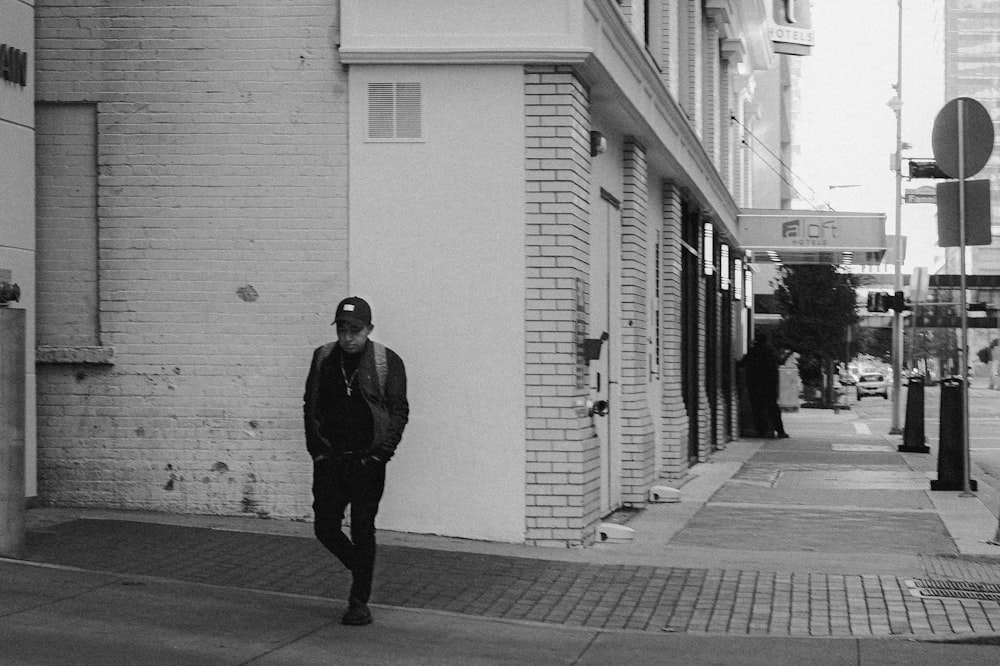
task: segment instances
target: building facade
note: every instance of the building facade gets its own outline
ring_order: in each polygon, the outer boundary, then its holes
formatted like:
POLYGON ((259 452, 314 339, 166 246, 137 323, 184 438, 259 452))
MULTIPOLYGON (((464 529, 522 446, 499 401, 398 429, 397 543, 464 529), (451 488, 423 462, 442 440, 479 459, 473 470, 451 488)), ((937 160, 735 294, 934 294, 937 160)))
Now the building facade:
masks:
POLYGON ((311 469, 301 433, 301 397, 311 349, 334 336, 328 323, 339 298, 361 295, 374 305, 375 337, 397 351, 407 363, 412 418, 390 470, 379 528, 541 545, 591 544, 601 519, 619 507, 644 505, 652 485, 679 481, 737 433, 734 363, 743 353, 750 319, 746 258, 737 234, 738 210, 753 203, 753 169, 739 130, 755 124, 754 73, 776 66, 766 27, 771 3, 718 1, 488 0, 471 5, 457 0, 345 0, 320 3, 61 2, 36 2, 37 298, 37 500, 62 505, 297 518, 311 517, 311 469))
MULTIPOLYGON (((1000 44, 996 38, 1000 28, 1000 0, 944 0, 945 28, 945 99, 950 100, 960 97, 972 98, 984 106, 996 126, 1000 115, 1000 90, 996 83, 1000 70, 1000 44)), ((1000 201, 995 195, 991 197, 990 214, 994 244, 986 246, 972 246, 970 252, 971 264, 968 270, 978 274, 1000 274, 1000 247, 995 240, 1000 234, 1000 201)), ((989 180, 994 193, 1000 181, 1000 158, 995 151, 984 168, 972 178, 976 180, 989 180)), ((946 254, 946 270, 952 273, 959 272, 960 259, 957 248, 949 248, 946 254)))
MULTIPOLYGON (((0 291, 0 308, 24 311, 16 313, 0 313, 0 358, 15 366, 21 349, 31 349, 34 332, 35 291, 34 286, 35 249, 34 142, 33 111, 35 86, 34 65, 34 11, 29 4, 12 0, 0 0, 0 147, 0 291), (15 285, 21 293, 18 299, 13 299, 15 285)), ((35 443, 35 366, 33 353, 24 353, 23 373, 11 375, 15 370, 0 362, 0 425, 0 464, 3 468, 0 496, 8 499, 17 496, 6 487, 6 482, 19 484, 22 474, 10 475, 8 467, 27 457, 24 475, 27 496, 36 494, 35 443), (24 402, 24 412, 10 404, 24 402)))

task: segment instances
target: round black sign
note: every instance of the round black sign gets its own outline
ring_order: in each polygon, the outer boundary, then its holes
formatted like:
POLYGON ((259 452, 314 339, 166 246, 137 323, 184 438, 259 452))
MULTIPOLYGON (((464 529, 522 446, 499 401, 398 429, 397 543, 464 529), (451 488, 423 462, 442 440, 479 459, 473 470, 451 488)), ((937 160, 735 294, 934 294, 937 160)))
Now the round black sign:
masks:
POLYGON ((961 127, 963 149, 962 153, 964 170, 960 177, 968 178, 979 172, 989 160, 994 148, 994 131, 993 124, 988 112, 983 105, 974 99, 966 97, 959 97, 948 102, 939 112, 935 119, 932 134, 932 146, 934 157, 940 169, 953 178, 959 178, 959 131, 961 127))

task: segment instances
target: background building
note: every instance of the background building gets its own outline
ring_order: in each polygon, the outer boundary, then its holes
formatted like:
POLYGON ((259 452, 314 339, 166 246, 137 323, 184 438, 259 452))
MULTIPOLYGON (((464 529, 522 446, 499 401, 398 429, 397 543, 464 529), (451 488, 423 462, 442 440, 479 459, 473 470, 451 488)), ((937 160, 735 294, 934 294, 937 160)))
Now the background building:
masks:
MULTIPOLYGON (((996 37, 1000 32, 1000 0, 945 0, 945 100, 951 100, 960 97, 968 97, 982 103, 995 124, 1000 120, 1000 88, 996 85, 1000 73, 1000 43, 996 37)), ((967 273, 986 274, 1000 274, 1000 245, 995 242, 1000 233, 1000 202, 995 193, 1000 182, 1000 157, 995 150, 986 166, 972 178, 978 180, 987 179, 991 180, 991 220, 994 243, 988 246, 974 246, 970 248, 970 264, 967 268, 967 273)), ((946 254, 945 272, 958 273, 960 261, 957 248, 949 248, 946 254)))
POLYGON ((5 464, 11 464, 15 437, 18 458, 26 450, 30 451, 25 472, 26 492, 32 496, 36 493, 35 444, 35 366, 32 345, 35 327, 35 235, 34 132, 33 107, 35 88, 34 63, 34 13, 32 5, 14 0, 0 0, 0 136, 0 234, 0 282, 19 286, 21 293, 20 300, 7 303, 7 307, 25 312, 9 319, 19 319, 16 324, 5 322, 0 337, 0 345, 9 346, 16 343, 9 336, 22 333, 26 339, 23 376, 18 377, 12 386, 0 386, 0 394, 7 400, 12 394, 24 395, 25 409, 23 423, 13 424, 0 417, 0 452, 5 464), (7 325, 15 326, 18 330, 8 329, 7 325))

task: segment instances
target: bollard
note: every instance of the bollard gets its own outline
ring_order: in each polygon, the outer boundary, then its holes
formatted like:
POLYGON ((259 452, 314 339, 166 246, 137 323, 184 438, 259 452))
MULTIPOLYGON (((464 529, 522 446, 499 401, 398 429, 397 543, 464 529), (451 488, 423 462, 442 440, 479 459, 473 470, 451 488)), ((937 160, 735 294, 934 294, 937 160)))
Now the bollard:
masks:
MULTIPOLYGON (((931 480, 931 491, 964 490, 965 468, 963 415, 962 410, 963 380, 959 377, 949 377, 941 381, 939 444, 937 466, 937 480, 931 480)), ((972 491, 978 490, 976 481, 970 479, 969 486, 972 491)))
POLYGON ((899 452, 929 453, 930 449, 926 444, 924 421, 924 382, 922 377, 916 376, 909 380, 907 388, 907 399, 903 438, 903 444, 898 447, 899 452))
POLYGON ((0 556, 16 558, 22 555, 25 542, 25 404, 25 310, 0 307, 0 556))

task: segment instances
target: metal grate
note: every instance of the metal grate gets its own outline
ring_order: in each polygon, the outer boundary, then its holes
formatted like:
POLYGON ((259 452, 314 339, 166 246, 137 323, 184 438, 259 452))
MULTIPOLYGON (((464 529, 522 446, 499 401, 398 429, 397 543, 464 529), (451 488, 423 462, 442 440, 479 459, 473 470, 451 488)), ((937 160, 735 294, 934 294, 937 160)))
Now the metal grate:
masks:
POLYGON ((1000 584, 984 583, 965 581, 956 581, 921 579, 906 580, 907 586, 913 596, 936 598, 952 598, 991 601, 1000 601, 1000 584))
POLYGON ((422 138, 422 87, 420 83, 374 83, 368 83, 368 138, 379 140, 417 140, 422 138))

